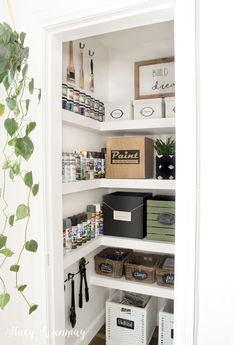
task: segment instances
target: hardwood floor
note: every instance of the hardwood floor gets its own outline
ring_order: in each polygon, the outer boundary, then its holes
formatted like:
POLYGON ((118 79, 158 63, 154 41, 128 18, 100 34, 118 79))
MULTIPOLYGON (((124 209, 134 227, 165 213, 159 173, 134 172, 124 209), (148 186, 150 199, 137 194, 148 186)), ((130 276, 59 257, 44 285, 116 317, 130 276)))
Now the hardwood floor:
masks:
MULTIPOLYGON (((105 326, 103 326, 96 335, 90 343, 89 345, 106 345, 105 338, 105 326)), ((156 328, 153 334, 151 341, 150 341, 149 345, 156 345, 158 344, 157 339, 157 331, 158 329, 156 328)), ((121 343, 120 345, 122 345, 121 343)))

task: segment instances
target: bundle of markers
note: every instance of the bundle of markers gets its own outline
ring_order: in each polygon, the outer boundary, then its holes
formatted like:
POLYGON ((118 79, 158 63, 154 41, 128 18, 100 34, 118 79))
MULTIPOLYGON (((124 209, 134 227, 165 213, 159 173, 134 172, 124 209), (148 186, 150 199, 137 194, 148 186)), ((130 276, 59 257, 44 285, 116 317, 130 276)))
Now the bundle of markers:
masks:
POLYGON ((88 241, 95 238, 101 234, 103 234, 103 212, 100 204, 87 205, 87 211, 63 219, 63 240, 64 254, 70 252, 88 241))

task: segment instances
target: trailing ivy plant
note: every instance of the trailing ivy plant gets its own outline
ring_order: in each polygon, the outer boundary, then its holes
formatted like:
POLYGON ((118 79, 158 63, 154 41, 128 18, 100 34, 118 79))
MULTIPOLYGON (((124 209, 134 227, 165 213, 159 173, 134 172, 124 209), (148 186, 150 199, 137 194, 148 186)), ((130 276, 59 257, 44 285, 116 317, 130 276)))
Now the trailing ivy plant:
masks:
POLYGON ((33 172, 25 169, 26 162, 28 162, 34 151, 34 144, 30 137, 31 133, 36 127, 36 122, 28 120, 28 116, 30 107, 30 103, 34 93, 38 96, 38 102, 40 102, 41 94, 41 90, 34 87, 34 79, 28 77, 28 64, 29 48, 24 46, 25 36, 24 32, 18 33, 5 23, 0 24, 0 85, 1 89, 6 93, 4 97, 1 91, 0 108, 0 112, 6 133, 6 140, 1 153, 3 179, 0 191, 1 202, 4 221, 0 230, 0 308, 3 310, 10 300, 9 288, 7 283, 7 279, 2 273, 2 269, 8 262, 9 257, 15 257, 14 264, 9 266, 9 270, 15 274, 15 287, 26 303, 29 309, 29 315, 37 309, 37 305, 29 302, 27 295, 27 285, 21 281, 19 275, 21 267, 21 258, 25 251, 36 253, 38 246, 37 242, 28 236, 30 216, 30 200, 37 195, 39 188, 39 184, 34 182, 33 176, 33 172), (13 215, 9 211, 13 196, 7 192, 7 185, 9 180, 15 183, 21 181, 27 190, 27 198, 16 207, 13 215), (24 239, 19 253, 13 251, 8 239, 8 233, 18 226, 18 222, 24 222, 24 239))

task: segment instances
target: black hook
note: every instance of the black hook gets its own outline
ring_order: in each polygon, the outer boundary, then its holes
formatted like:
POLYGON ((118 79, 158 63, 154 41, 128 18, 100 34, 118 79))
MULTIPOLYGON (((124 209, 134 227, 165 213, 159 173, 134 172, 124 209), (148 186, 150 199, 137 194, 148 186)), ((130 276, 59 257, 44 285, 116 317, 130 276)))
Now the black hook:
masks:
POLYGON ((89 51, 89 55, 90 57, 94 56, 94 51, 91 53, 90 49, 89 51))
POLYGON ((85 44, 82 44, 80 41, 79 44, 80 49, 84 49, 85 48, 85 44))

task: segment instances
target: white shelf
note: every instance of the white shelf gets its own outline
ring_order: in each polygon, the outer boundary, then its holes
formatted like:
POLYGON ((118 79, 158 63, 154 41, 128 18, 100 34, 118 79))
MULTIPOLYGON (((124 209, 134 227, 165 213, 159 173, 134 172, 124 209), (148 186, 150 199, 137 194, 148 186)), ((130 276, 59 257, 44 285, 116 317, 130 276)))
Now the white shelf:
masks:
POLYGON ((164 242, 159 242, 151 240, 145 239, 139 239, 122 237, 112 236, 102 236, 101 240, 101 244, 105 246, 124 248, 143 251, 148 252, 162 253, 173 254, 175 253, 175 247, 174 243, 164 242))
POLYGON ((125 238, 126 237, 108 236, 101 235, 96 238, 86 243, 69 253, 64 256, 64 269, 66 269, 73 264, 78 261, 84 256, 88 255, 100 246, 116 247, 143 251, 159 253, 174 254, 175 250, 175 246, 174 243, 159 242, 145 239, 125 238))
POLYGON ((131 120, 115 122, 115 121, 100 122, 77 114, 66 110, 62 110, 62 119, 64 123, 79 127, 85 129, 105 135, 130 134, 157 134, 162 133, 171 134, 175 133, 175 118, 164 118, 145 120, 131 120))
POLYGON ((159 287, 156 283, 152 284, 147 284, 136 282, 129 281, 124 278, 126 277, 119 278, 115 278, 105 277, 101 275, 100 275, 95 274, 90 277, 90 284, 93 285, 100 286, 113 289, 121 290, 138 293, 144 294, 152 296, 170 299, 174 299, 174 289, 163 287, 159 287))
POLYGON ((162 190, 175 191, 175 180, 168 180, 146 179, 95 179, 93 180, 81 181, 66 183, 62 183, 62 189, 63 195, 94 189, 103 188, 128 189, 133 189, 156 190, 162 190))
POLYGON ((90 254, 93 251, 98 248, 101 244, 102 235, 94 239, 89 241, 76 249, 72 250, 72 252, 68 253, 64 256, 64 269, 66 269, 73 264, 77 262, 83 257, 90 254))

